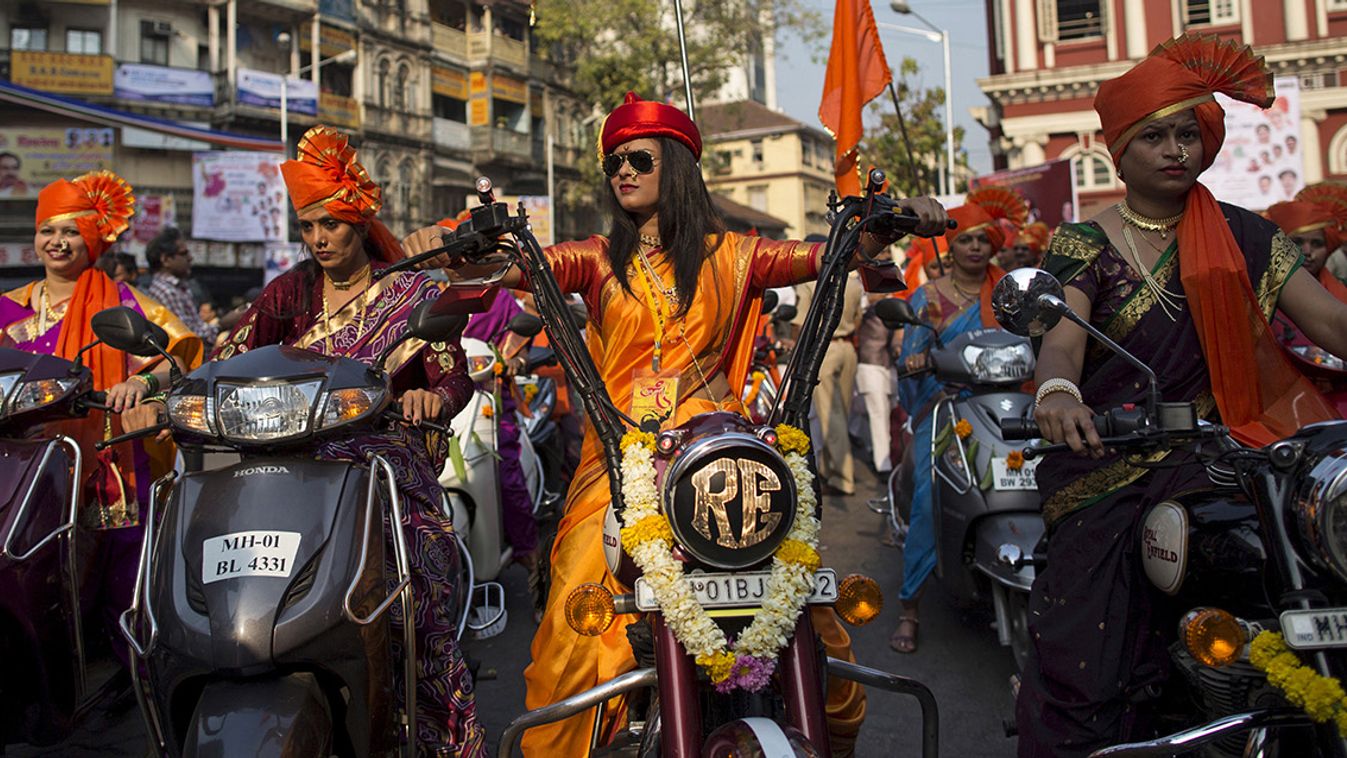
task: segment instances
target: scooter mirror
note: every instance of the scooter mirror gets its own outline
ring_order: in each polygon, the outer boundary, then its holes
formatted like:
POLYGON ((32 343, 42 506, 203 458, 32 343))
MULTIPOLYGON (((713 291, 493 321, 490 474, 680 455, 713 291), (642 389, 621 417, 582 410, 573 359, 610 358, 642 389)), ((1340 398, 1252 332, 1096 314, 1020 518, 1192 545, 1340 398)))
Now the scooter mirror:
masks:
POLYGON ((791 304, 787 304, 778 307, 772 314, 774 319, 781 322, 790 322, 794 320, 798 314, 798 306, 791 304))
POLYGON ((879 301, 873 306, 877 317, 888 327, 892 329, 900 328, 905 325, 922 325, 921 321, 907 300, 896 298, 886 298, 879 301))
POLYGON ((102 342, 115 349, 141 357, 159 357, 169 343, 169 338, 164 329, 150 322, 140 313, 128 307, 119 306, 98 312, 91 318, 90 323, 95 334, 102 342))
POLYGON ((773 290, 768 290, 763 294, 762 305, 762 313, 771 313, 776 309, 779 303, 779 294, 773 290))
POLYGON ((507 324, 506 328, 513 333, 526 338, 532 338, 541 332, 543 328, 542 320, 538 317, 527 313, 520 313, 513 317, 507 324))
POLYGON ((449 313, 435 313, 435 301, 429 300, 420 303, 414 307, 408 317, 408 333, 412 336, 427 342, 442 342, 455 340, 466 324, 467 316, 449 313))
POLYGON ((1064 298, 1064 292, 1061 283, 1051 274, 1038 268, 1021 268, 1008 273, 994 287, 991 300, 996 319, 1006 330, 1021 336, 1038 337, 1053 328, 1063 315, 1050 301, 1055 301, 1060 306, 1064 298))

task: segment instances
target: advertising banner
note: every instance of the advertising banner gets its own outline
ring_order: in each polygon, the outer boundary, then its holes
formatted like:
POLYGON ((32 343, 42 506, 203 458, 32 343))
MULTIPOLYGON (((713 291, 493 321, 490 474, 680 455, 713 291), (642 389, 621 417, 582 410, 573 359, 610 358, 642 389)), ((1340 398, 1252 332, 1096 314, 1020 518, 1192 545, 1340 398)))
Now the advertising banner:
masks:
POLYGON ((320 120, 324 123, 353 128, 359 128, 361 123, 359 103, 354 98, 346 97, 326 92, 320 92, 319 113, 320 120))
POLYGON ((432 90, 433 94, 464 100, 468 100, 468 78, 465 72, 438 64, 432 64, 432 90))
MULTIPOLYGON (((329 57, 337 55, 348 50, 356 49, 356 39, 354 33, 345 29, 329 24, 321 24, 319 30, 319 44, 322 57, 329 57)), ((312 29, 310 24, 306 22, 300 26, 299 43, 299 49, 303 52, 310 52, 312 47, 312 29)))
POLYGON ((284 185, 279 173, 280 155, 271 153, 214 151, 195 153, 193 157, 193 182, 192 237, 205 240, 260 242, 279 240, 281 235, 282 215, 288 211, 284 185))
POLYGON ((55 179, 73 177, 91 171, 112 168, 113 156, 114 130, 109 128, 31 128, 0 128, 0 198, 35 198, 42 188, 55 179))
POLYGON ((136 198, 136 211, 130 222, 130 241, 147 244, 165 229, 177 225, 175 200, 172 195, 140 194, 136 198))
POLYGON ((290 270, 302 260, 303 252, 299 243, 287 243, 273 242, 266 245, 263 251, 264 286, 290 270))
POLYGON ((30 238, 22 242, 0 242, 0 267, 39 266, 41 262, 33 246, 33 240, 30 238))
POLYGON ((1079 207, 1072 167, 1070 159, 1060 159, 1033 166, 1002 171, 974 178, 970 183, 971 188, 997 185, 1011 187, 1019 191, 1029 203, 1029 222, 1041 221, 1054 229, 1065 221, 1074 221, 1079 207))
POLYGON ((11 54, 10 79, 14 84, 53 93, 95 95, 109 95, 113 94, 114 62, 112 56, 59 53, 35 51, 13 50, 11 54))
MULTIPOLYGON (((239 68, 237 72, 238 101, 242 104, 280 110, 282 75, 243 68, 239 68)), ((312 80, 289 77, 285 77, 287 108, 291 112, 317 116, 318 106, 318 87, 312 80)))
POLYGON ((1219 200, 1260 212, 1276 202, 1291 199, 1304 185, 1304 161, 1300 145, 1300 103, 1299 80, 1294 77, 1280 77, 1275 80, 1276 99, 1270 109, 1262 110, 1256 106, 1236 101, 1219 94, 1216 99, 1225 111, 1225 141, 1214 163, 1202 176, 1202 181, 1219 200))
POLYGON ((212 75, 205 71, 141 64, 127 64, 118 65, 114 82, 114 93, 116 97, 132 100, 210 107, 214 105, 215 86, 212 75))

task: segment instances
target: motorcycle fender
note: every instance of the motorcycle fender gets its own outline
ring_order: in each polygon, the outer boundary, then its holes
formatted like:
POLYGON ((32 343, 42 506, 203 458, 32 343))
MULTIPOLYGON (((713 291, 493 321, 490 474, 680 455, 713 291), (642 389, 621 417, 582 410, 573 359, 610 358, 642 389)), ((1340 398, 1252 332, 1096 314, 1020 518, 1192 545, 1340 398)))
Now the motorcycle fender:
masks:
POLYGON ((1024 565, 1016 569, 1000 561, 998 557, 1003 545, 1012 545, 1019 549, 1021 556, 1031 557, 1046 528, 1039 512, 995 513, 981 519, 974 525, 974 566, 992 579, 1012 589, 1029 592, 1035 577, 1035 568, 1031 565, 1024 565))
POLYGON ((1153 506, 1144 517, 1140 548, 1143 567, 1148 579, 1160 590, 1171 596, 1177 594, 1182 587, 1187 565, 1189 533, 1189 519, 1186 509, 1175 501, 1164 501, 1153 506))
POLYGON ((214 681, 204 687, 187 731, 183 754, 185 758, 229 758, 233 756, 256 756, 260 758, 281 758, 331 755, 333 727, 329 704, 315 677, 307 672, 282 677, 243 681, 214 681))

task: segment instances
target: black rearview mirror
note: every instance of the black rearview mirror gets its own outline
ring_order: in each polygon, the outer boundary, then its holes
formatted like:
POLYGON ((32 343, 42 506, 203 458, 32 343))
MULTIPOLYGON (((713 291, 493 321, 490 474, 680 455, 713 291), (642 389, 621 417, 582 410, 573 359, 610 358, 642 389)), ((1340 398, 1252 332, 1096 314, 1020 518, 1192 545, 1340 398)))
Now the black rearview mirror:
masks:
POLYGON ((922 323, 907 300, 896 298, 886 298, 874 304, 876 316, 890 329, 897 329, 907 325, 921 325, 922 323))
POLYGON ((520 313, 513 317, 507 324, 507 329, 517 335, 528 338, 532 338, 541 332, 543 328, 543 321, 538 317, 528 313, 520 313))
POLYGON ((462 331, 467 322, 467 316, 452 314, 434 314, 435 300, 427 300, 416 305, 408 316, 408 334, 426 342, 443 342, 455 340, 462 331))
POLYGON ((125 306, 119 306, 98 312, 91 319, 90 323, 94 332, 102 342, 115 349, 141 357, 156 357, 163 354, 170 340, 164 329, 152 323, 137 311, 125 306))
POLYGON ((777 292, 773 290, 767 290, 764 294, 762 300, 762 313, 771 313, 776 309, 779 303, 779 296, 777 292))
POLYGON ((778 307, 773 313, 773 318, 778 321, 783 322, 790 322, 794 320, 798 314, 798 306, 791 304, 786 304, 778 307))

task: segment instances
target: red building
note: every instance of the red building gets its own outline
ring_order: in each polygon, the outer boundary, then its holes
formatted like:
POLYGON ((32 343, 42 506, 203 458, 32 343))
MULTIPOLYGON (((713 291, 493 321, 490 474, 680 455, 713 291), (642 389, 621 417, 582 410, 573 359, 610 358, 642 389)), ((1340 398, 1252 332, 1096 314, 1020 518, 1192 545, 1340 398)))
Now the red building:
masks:
POLYGON ((1332 178, 1347 179, 1347 85, 1347 45, 1347 0, 986 0, 991 75, 978 83, 992 104, 979 118, 990 132, 993 157, 997 169, 1028 166, 1063 157, 1075 161, 1082 219, 1122 197, 1122 185, 1116 178, 1091 101, 1100 83, 1121 74, 1161 42, 1186 31, 1208 33, 1250 44, 1267 60, 1276 77, 1298 76, 1301 93, 1301 138, 1306 183, 1332 178))

